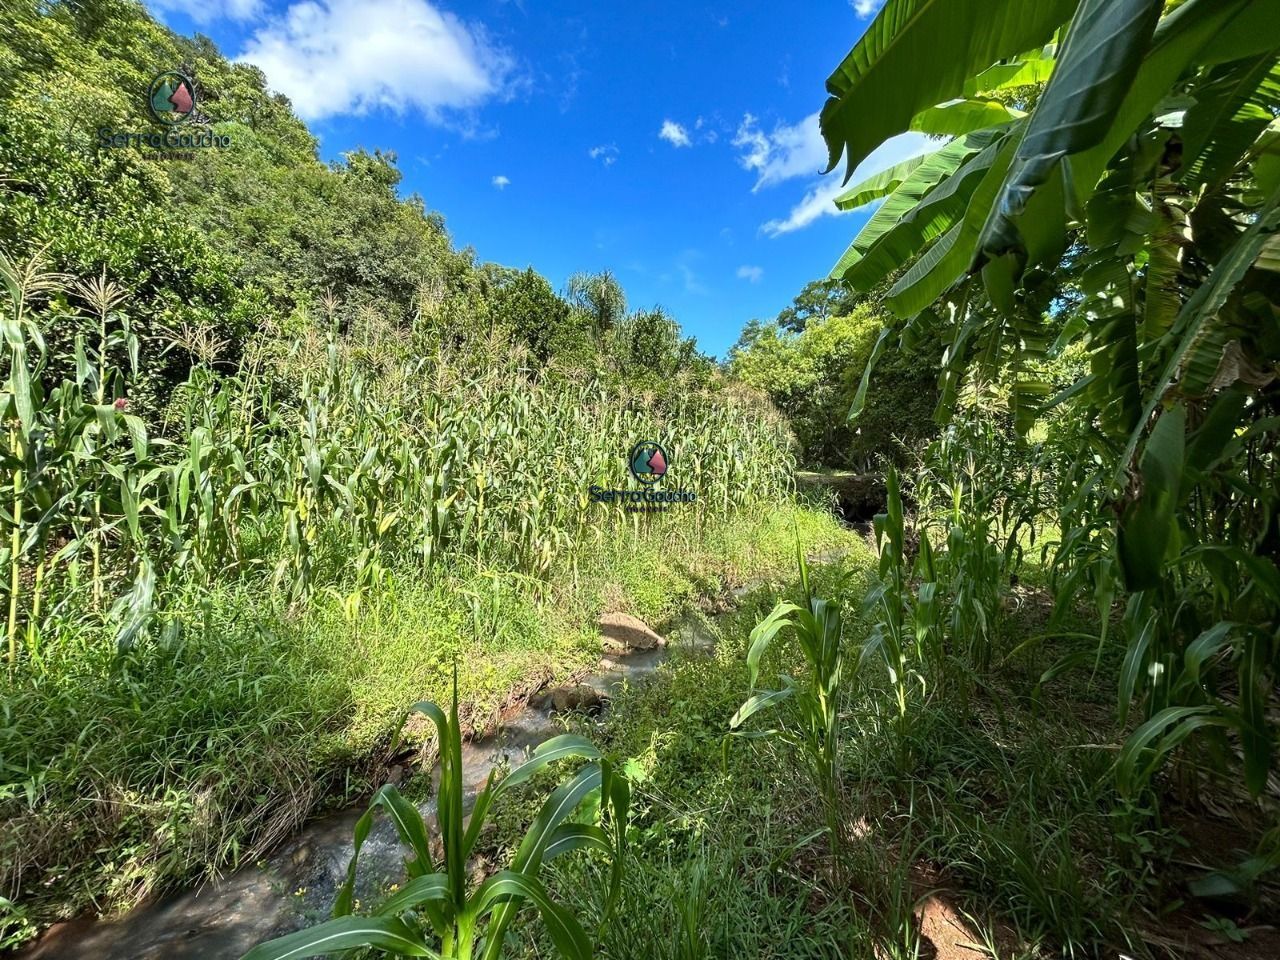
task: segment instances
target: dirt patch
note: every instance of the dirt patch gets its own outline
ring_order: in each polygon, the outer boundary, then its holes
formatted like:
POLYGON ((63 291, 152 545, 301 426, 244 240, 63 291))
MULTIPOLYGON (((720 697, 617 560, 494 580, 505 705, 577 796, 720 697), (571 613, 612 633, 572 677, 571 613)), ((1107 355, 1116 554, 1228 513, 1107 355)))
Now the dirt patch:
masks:
POLYGON ((946 893, 934 893, 926 896, 916 907, 915 914, 922 940, 921 957, 939 960, 970 960, 991 956, 982 937, 952 899, 946 893))
POLYGON ((1188 914, 1180 913, 1163 919, 1160 929, 1142 931, 1148 944, 1163 951, 1165 956, 1182 960, 1275 960, 1280 956, 1280 929, 1269 924, 1241 925, 1234 928, 1234 936, 1208 927, 1188 914))

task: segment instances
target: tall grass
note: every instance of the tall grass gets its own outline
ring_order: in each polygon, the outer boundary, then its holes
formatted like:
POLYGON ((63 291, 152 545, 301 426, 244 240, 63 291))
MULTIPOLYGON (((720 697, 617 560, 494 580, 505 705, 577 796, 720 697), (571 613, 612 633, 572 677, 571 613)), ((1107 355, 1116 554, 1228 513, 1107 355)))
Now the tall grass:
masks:
POLYGON ((468 362, 465 351, 420 358, 386 331, 372 337, 361 325, 339 334, 337 319, 295 340, 258 342, 232 371, 177 336, 167 347, 192 351, 190 376, 173 391, 168 408, 145 419, 131 405, 142 377, 137 339, 130 333, 123 292, 105 279, 73 287, 67 300, 95 313, 99 335, 95 343, 76 340, 72 379, 46 383, 50 358, 28 306, 67 288, 35 262, 19 267, 0 260, 9 295, 4 344, 9 377, 1 400, 10 437, 5 456, 7 657, 12 670, 21 658, 38 671, 42 638, 59 636, 69 620, 104 618, 113 624, 120 649, 175 627, 165 616, 164 595, 173 582, 215 583, 260 573, 296 603, 319 591, 337 591, 353 617, 390 567, 410 563, 427 572, 444 563, 513 569, 540 579, 625 525, 635 529, 665 520, 588 502, 588 486, 626 487, 625 453, 637 439, 661 439, 672 463, 667 482, 694 491, 698 499, 670 529, 676 541, 698 535, 710 519, 784 490, 791 466, 785 428, 748 397, 729 392, 636 396, 588 377, 531 370, 509 352, 487 366, 468 362))

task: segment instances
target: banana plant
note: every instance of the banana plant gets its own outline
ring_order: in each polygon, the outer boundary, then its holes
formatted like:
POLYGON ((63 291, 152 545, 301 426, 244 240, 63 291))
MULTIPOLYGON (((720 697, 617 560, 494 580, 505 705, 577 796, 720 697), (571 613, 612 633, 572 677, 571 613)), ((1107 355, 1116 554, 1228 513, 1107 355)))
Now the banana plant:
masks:
POLYGON ((524 901, 535 907, 558 954, 565 960, 590 960, 593 944, 579 921, 562 905, 553 900, 538 875, 552 858, 580 849, 596 850, 610 859, 611 869, 603 922, 607 922, 619 895, 625 862, 630 789, 626 780, 589 740, 575 735, 559 735, 539 746, 529 760, 500 779, 492 770, 468 817, 464 813, 464 781, 455 674, 453 703, 448 714, 432 702, 419 702, 411 710, 426 716, 436 727, 441 770, 435 817, 444 855, 437 861, 432 855, 429 827, 421 812, 391 785, 382 787, 354 828, 354 851, 329 921, 254 947, 242 960, 294 960, 357 947, 370 947, 389 954, 457 960, 500 960, 507 931, 524 901), (469 882, 466 867, 495 801, 554 762, 575 758, 589 761, 549 794, 507 867, 475 885, 469 882), (389 817, 410 854, 405 860, 408 881, 369 915, 352 915, 359 852, 380 809, 389 817), (589 805, 595 809, 597 823, 570 818, 589 805))
MULTIPOLYGON (((1119 718, 1123 728, 1131 702, 1146 714, 1117 765, 1118 786, 1141 791, 1165 760, 1199 745, 1225 759, 1239 753, 1247 788, 1259 794, 1273 769, 1280 610, 1274 524, 1280 501, 1275 483, 1277 339, 1273 333, 1280 302, 1280 136, 1273 107, 1280 92, 1280 37, 1272 27, 1280 10, 1276 0, 1052 0, 1034 4, 969 0, 889 0, 831 77, 820 123, 833 169, 844 159, 848 179, 880 141, 911 129, 953 136, 930 154, 869 177, 835 200, 844 209, 883 199, 832 273, 864 293, 891 283, 884 302, 892 314, 862 377, 896 338, 937 335, 946 346, 938 417, 951 418, 962 383, 1011 382, 1010 412, 1024 433, 1056 408, 1071 422, 1069 447, 1060 451, 1057 572, 1059 610, 1090 594, 1099 613, 1097 664, 1107 643, 1124 642, 1119 718), (1253 623, 1262 631, 1232 630, 1195 685, 1177 681, 1202 638, 1224 623, 1253 623), (1088 372, 1058 392, 1035 373, 1038 361, 1074 350, 1088 358, 1088 372), (1126 602, 1120 630, 1112 629, 1113 604, 1126 602), (910 51, 934 52, 923 67, 910 51)), ((995 576, 998 566, 976 553, 986 534, 974 528, 969 579, 995 576)), ((977 612, 994 596, 970 583, 977 612)))

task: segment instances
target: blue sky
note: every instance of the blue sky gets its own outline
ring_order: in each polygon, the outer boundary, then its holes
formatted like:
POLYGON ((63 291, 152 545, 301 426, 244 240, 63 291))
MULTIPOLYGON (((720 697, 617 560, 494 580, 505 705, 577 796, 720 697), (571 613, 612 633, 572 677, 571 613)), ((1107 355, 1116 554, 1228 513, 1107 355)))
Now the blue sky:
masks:
MULTIPOLYGON (((620 278, 632 307, 663 304, 707 352, 723 356, 749 318, 775 316, 808 280, 823 276, 868 214, 864 210, 836 217, 829 201, 839 187, 838 176, 820 177, 826 156, 815 123, 827 76, 870 22, 875 0, 824 0, 804 3, 574 2, 562 0, 148 0, 153 12, 179 33, 203 32, 229 56, 256 63, 317 134, 326 160, 358 146, 396 151, 405 189, 443 213, 456 244, 473 246, 481 259, 518 267, 532 265, 559 288, 573 271, 610 269, 620 278)), ((922 150, 923 138, 908 134, 866 161, 865 173, 922 150)))

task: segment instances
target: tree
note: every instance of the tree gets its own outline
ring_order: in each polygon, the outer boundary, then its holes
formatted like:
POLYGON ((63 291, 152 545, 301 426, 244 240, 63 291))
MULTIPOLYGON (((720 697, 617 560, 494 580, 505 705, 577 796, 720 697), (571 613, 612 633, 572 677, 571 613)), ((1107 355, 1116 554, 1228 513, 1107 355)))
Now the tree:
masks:
POLYGON ((618 325, 627 313, 627 303, 625 293, 615 276, 607 270, 599 273, 576 273, 569 278, 566 291, 566 299, 574 309, 588 317, 592 327, 599 337, 618 325))
POLYGON ((866 303, 846 315, 811 320, 799 334, 779 323, 749 323, 730 355, 731 375, 766 393, 788 420, 800 443, 802 460, 807 464, 869 470, 881 459, 901 462, 907 449, 915 448, 937 430, 931 415, 937 396, 935 378, 938 350, 931 345, 896 352, 885 359, 874 373, 866 407, 856 425, 848 423, 847 415, 858 391, 858 374, 865 367, 885 319, 866 303))
POLYGON ((646 310, 639 310, 623 320, 609 340, 609 348, 621 373, 632 386, 664 393, 676 379, 682 375, 705 381, 713 367, 712 361, 697 351, 695 339, 683 337, 679 324, 662 306, 646 310))
POLYGON ((500 278, 492 297, 492 315, 496 323, 509 332, 516 340, 525 344, 539 363, 544 366, 554 354, 564 353, 575 347, 581 349, 588 344, 589 333, 573 314, 568 304, 557 295, 545 278, 529 268, 522 272, 507 271, 500 278))
POLYGON ((810 320, 825 320, 833 316, 850 313, 859 298, 848 286, 836 279, 826 279, 807 282, 791 305, 780 312, 776 321, 782 328, 797 332, 802 331, 810 320))

